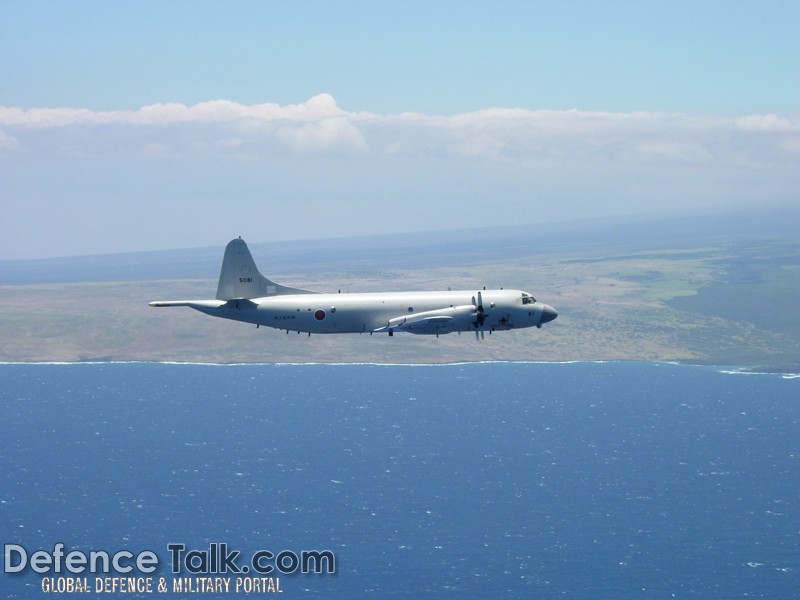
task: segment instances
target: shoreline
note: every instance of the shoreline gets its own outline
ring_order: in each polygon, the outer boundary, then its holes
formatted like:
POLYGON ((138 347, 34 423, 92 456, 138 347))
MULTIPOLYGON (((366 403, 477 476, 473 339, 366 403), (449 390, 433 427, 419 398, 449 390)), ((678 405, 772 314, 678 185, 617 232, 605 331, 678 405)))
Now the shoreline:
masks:
POLYGON ((158 365, 183 367, 194 366, 217 367, 295 367, 316 366, 329 367, 333 366, 344 367, 364 366, 379 367, 425 367, 429 368, 482 365, 540 365, 547 366, 583 364, 604 364, 615 365, 619 364, 666 365, 685 367, 704 368, 717 371, 723 374, 738 375, 757 375, 766 376, 779 375, 786 379, 800 379, 800 371, 752 366, 735 366, 722 364, 659 360, 595 359, 591 360, 555 360, 551 361, 499 360, 484 360, 422 363, 418 362, 340 362, 332 361, 286 362, 258 361, 248 362, 209 362, 146 360, 92 360, 70 361, 0 361, 0 367, 7 366, 92 366, 115 365, 158 365))

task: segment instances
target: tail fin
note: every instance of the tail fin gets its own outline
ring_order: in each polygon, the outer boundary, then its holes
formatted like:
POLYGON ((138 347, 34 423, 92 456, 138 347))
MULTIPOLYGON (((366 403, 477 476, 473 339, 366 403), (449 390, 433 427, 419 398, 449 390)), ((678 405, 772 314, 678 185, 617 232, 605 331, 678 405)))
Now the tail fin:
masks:
POLYGON ((245 242, 240 237, 228 243, 225 252, 221 269, 216 298, 220 300, 227 300, 235 298, 243 298, 247 299, 286 294, 305 294, 314 292, 284 286, 275 283, 261 275, 245 242))

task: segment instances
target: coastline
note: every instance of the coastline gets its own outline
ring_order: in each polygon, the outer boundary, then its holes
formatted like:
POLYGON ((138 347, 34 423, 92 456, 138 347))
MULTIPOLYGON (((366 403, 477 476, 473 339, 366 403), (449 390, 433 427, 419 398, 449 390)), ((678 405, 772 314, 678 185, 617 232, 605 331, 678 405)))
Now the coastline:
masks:
POLYGON ((491 361, 657 361, 707 365, 728 365, 732 370, 800 373, 800 314, 795 310, 796 290, 800 288, 800 242, 793 233, 753 227, 744 220, 716 231, 713 221, 686 234, 684 222, 636 224, 635 235, 623 235, 625 226, 562 225, 543 236, 531 228, 494 229, 476 237, 476 245, 466 244, 462 235, 451 232, 442 240, 399 235, 380 243, 370 238, 370 254, 359 253, 357 239, 254 245, 255 259, 275 279, 310 290, 352 292, 480 288, 484 286, 524 288, 559 311, 559 318, 541 330, 515 330, 487 335, 485 341, 453 334, 440 336, 324 335, 307 336, 208 317, 188 308, 158 312, 147 305, 156 298, 204 298, 214 294, 220 249, 182 250, 166 271, 161 267, 166 253, 85 258, 15 263, 19 274, 36 267, 25 282, 0 284, 0 362, 53 362, 170 361, 219 364, 336 363, 428 364, 491 361), (58 278, 47 284, 48 273, 58 278), (204 272, 207 278, 189 278, 204 272))
POLYGON ((186 367, 294 367, 357 367, 361 366, 372 367, 399 367, 446 368, 481 365, 520 365, 563 366, 587 364, 622 365, 634 365, 669 366, 707 369, 729 375, 780 376, 785 379, 800 379, 800 372, 775 368, 769 370, 756 367, 737 367, 707 363, 693 363, 676 361, 618 360, 584 360, 544 361, 504 360, 462 361, 430 363, 344 362, 199 362, 177 361, 119 360, 51 361, 12 361, 0 362, 0 367, 11 366, 68 366, 151 365, 186 367))

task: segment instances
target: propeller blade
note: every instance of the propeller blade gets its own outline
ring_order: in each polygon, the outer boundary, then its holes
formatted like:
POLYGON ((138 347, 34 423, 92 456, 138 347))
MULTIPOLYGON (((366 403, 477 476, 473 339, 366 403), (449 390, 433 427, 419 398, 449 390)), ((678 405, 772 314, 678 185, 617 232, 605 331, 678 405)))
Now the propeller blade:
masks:
POLYGON ((476 320, 471 323, 475 326, 476 339, 480 340, 484 338, 484 323, 487 315, 484 309, 481 291, 477 291, 477 302, 475 296, 471 297, 472 304, 475 308, 474 314, 476 320))

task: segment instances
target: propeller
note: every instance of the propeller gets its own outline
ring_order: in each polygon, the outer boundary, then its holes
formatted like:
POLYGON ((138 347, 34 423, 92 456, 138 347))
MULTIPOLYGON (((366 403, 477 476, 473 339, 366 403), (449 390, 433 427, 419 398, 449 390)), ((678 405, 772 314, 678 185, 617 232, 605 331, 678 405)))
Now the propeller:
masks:
POLYGON ((472 298, 472 303, 475 308, 475 312, 476 320, 472 323, 476 328, 476 339, 484 339, 484 331, 483 326, 487 315, 484 309, 482 299, 482 295, 480 291, 477 292, 477 303, 474 295, 472 298))

